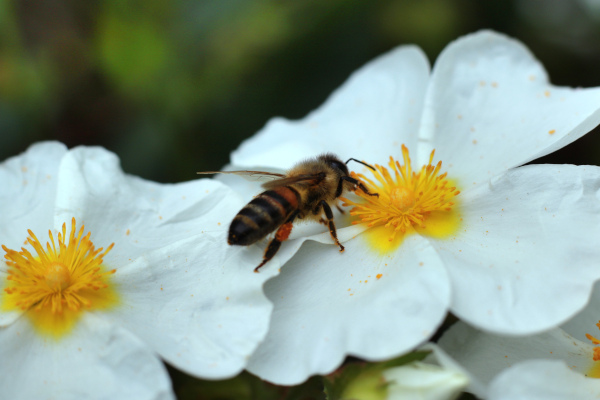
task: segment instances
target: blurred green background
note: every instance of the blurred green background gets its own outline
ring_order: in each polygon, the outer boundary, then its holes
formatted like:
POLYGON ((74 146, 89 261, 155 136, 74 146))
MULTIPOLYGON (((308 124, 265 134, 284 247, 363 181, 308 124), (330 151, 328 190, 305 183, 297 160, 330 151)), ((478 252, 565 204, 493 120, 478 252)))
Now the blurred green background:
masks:
MULTIPOLYGON (((600 2, 593 0, 527 0, 515 1, 431 0, 368 1, 348 0, 299 1, 189 0, 44 0, 0 0, 0 159, 23 152, 30 143, 54 138, 69 145, 101 145, 119 154, 125 171, 153 180, 171 182, 194 179, 196 171, 218 169, 228 161, 229 153, 244 139, 257 132, 273 115, 298 119, 316 107, 356 69, 374 57, 400 44, 414 43, 422 47, 433 61, 446 44, 459 36, 485 27, 504 32, 526 43, 547 68, 554 84, 574 86, 600 86, 600 2)), ((597 135, 590 135, 544 161, 600 164, 600 142, 597 135)))

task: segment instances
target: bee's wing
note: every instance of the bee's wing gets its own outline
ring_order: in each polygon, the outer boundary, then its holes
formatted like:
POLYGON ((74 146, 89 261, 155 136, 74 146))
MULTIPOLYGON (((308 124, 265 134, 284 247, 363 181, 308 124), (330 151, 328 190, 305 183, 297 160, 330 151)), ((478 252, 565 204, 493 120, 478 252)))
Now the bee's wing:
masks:
POLYGON ((302 174, 289 177, 285 177, 271 181, 263 183, 262 186, 263 188, 270 189, 281 186, 285 186, 297 183, 302 183, 315 184, 323 179, 323 173, 316 173, 312 174, 302 174))
POLYGON ((286 176, 283 174, 274 173, 262 171, 251 171, 247 170, 245 171, 211 171, 197 172, 197 174, 224 174, 237 175, 251 181, 261 181, 276 180, 280 180, 286 176))

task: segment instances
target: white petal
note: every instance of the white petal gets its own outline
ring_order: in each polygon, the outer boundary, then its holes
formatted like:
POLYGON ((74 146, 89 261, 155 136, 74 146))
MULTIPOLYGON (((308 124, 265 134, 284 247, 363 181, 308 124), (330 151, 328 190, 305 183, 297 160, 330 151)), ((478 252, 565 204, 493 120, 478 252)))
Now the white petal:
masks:
POLYGON ((418 349, 419 351, 424 350, 428 350, 432 352, 422 361, 430 364, 437 365, 448 371, 453 371, 458 375, 465 377, 467 381, 466 389, 464 391, 469 392, 481 397, 486 393, 487 387, 455 360, 443 350, 440 346, 435 343, 426 343, 418 349))
POLYGON ((225 245, 226 239, 225 232, 205 232, 205 233, 143 255, 126 267, 118 270, 113 277, 121 295, 119 307, 107 313, 107 317, 139 336, 172 365, 194 375, 211 379, 220 379, 233 376, 244 368, 249 357, 267 333, 272 306, 262 291, 263 283, 275 274, 280 265, 275 258, 259 274, 252 272, 261 259, 262 253, 258 247, 243 248, 225 245))
MULTIPOLYGON (((23 312, 20 310, 14 310, 8 311, 0 309, 0 328, 7 326, 11 324, 21 316, 23 312)), ((8 275, 6 271, 0 271, 0 302, 3 302, 3 297, 8 295, 4 291, 5 286, 7 281, 7 277, 8 275)), ((6 267, 6 263, 0 263, 5 267, 6 267)))
POLYGON ((161 361, 138 339, 126 331, 108 323, 98 317, 88 313, 82 317, 74 331, 68 336, 59 341, 40 336, 34 332, 26 319, 22 318, 10 326, 0 330, 0 355, 4 369, 0 377, 3 399, 74 399, 174 399, 167 371, 161 361))
POLYGON ((262 286, 296 250, 298 246, 287 246, 257 275, 253 271, 262 258, 261 246, 233 247, 228 245, 226 237, 228 224, 244 203, 233 191, 217 181, 206 179, 174 185, 162 185, 126 175, 121 171, 116 155, 100 148, 78 148, 69 153, 62 162, 59 186, 57 225, 75 216, 92 234, 92 240, 99 247, 115 242, 115 248, 103 259, 106 266, 118 269, 114 277, 123 304, 107 315, 140 337, 169 362, 191 374, 209 378, 223 378, 231 376, 242 370, 249 356, 266 334, 272 307, 262 291, 262 286))
MULTIPOLYGON (((31 229, 41 239, 47 237, 48 230, 52 228, 54 205, 54 200, 56 196, 57 172, 60 161, 67 151, 66 147, 62 144, 57 142, 42 142, 30 146, 25 153, 8 159, 0 164, 0 223, 0 244, 17 251, 25 245, 25 241, 28 236, 27 229, 31 229)), ((10 312, 1 310, 0 315, 0 326, 5 326, 13 322, 21 313, 16 311, 10 312)), ((0 298, 4 296, 3 287, 6 280, 6 263, 0 262, 0 298)))
POLYGON ((66 154, 67 150, 63 144, 56 142, 42 142, 30 146, 26 152, 18 156, 12 157, 0 164, 0 184, 2 188, 0 194, 0 243, 14 250, 19 250, 28 236, 27 229, 34 231, 40 238, 47 237, 48 230, 52 228, 54 205, 54 200, 56 195, 57 175, 58 168, 61 158, 66 154))
POLYGON ((427 58, 420 49, 413 46, 403 46, 395 49, 372 61, 357 71, 318 109, 300 121, 290 121, 280 118, 273 119, 254 137, 244 142, 232 155, 232 164, 244 167, 264 167, 289 168, 296 162, 307 157, 330 151, 337 153, 344 161, 351 157, 372 162, 386 161, 390 154, 400 154, 402 142, 408 145, 416 144, 418 127, 429 70, 427 58))
POLYGON ((538 335, 523 337, 507 337, 485 333, 470 327, 462 322, 458 322, 443 335, 439 342, 439 346, 443 349, 478 380, 485 384, 489 384, 500 372, 520 362, 532 359, 560 360, 566 362, 571 369, 582 375, 588 372, 594 362, 592 358, 593 354, 593 346, 589 343, 578 341, 560 329, 555 329, 538 335))
POLYGON ((307 241, 300 250, 285 266, 280 275, 265 285, 265 291, 275 306, 268 335, 251 359, 247 370, 273 383, 289 385, 300 383, 313 374, 326 374, 335 369, 350 354, 369 360, 385 359, 410 350, 433 334, 445 315, 450 294, 444 270, 436 254, 425 240, 416 235, 406 239, 402 248, 386 257, 375 254, 358 238, 347 242, 345 252, 340 254, 336 246, 307 241))
POLYGON ((597 337, 599 335, 596 324, 600 319, 600 315, 598 311, 600 308, 600 281, 597 281, 594 285, 590 299, 586 307, 579 313, 560 327, 574 337, 585 342, 587 341, 586 334, 590 334, 597 337))
POLYGON ((55 223, 57 229, 65 222, 69 225, 71 218, 76 217, 79 225, 85 222, 86 230, 92 232, 91 238, 97 247, 105 247, 114 241, 117 245, 105 258, 106 264, 116 267, 127 264, 145 252, 171 244, 202 232, 219 232, 227 230, 230 222, 244 203, 234 191, 211 179, 204 179, 177 184, 160 184, 124 174, 120 168, 118 158, 113 154, 101 148, 81 148, 70 151, 61 164, 55 223))
POLYGON ((525 337, 506 337, 484 333, 476 330, 459 321, 444 334, 438 344, 442 348, 477 379, 490 386, 483 392, 473 392, 480 397, 494 400, 531 399, 578 399, 597 398, 600 394, 600 380, 584 377, 593 365, 593 347, 589 341, 581 342, 560 329, 556 329, 537 335, 525 337))
POLYGON ((490 385, 489 400, 512 400, 517 399, 540 400, 591 400, 600 398, 600 380, 591 378, 587 378, 571 370, 568 364, 559 361, 537 360, 529 360, 518 364, 502 372, 490 385))
MULTIPOLYGON (((428 142, 427 147, 435 147, 437 157, 443 161, 449 175, 464 179, 464 185, 485 180, 506 169, 523 164, 561 148, 582 136, 600 123, 600 88, 586 89, 563 88, 550 85, 543 67, 522 44, 497 33, 483 31, 462 38, 450 44, 439 56, 434 67, 431 82, 427 94, 420 138, 428 142)), ((422 155, 429 156, 428 151, 421 151, 422 155)))
POLYGON ((586 304, 594 281, 600 277, 600 269, 596 266, 600 255, 598 244, 600 236, 600 167, 578 166, 531 165, 509 171, 490 182, 462 193, 460 203, 463 221, 455 237, 432 241, 448 268, 453 287, 452 311, 462 319, 485 330, 511 334, 533 333, 559 325, 572 316, 586 304))

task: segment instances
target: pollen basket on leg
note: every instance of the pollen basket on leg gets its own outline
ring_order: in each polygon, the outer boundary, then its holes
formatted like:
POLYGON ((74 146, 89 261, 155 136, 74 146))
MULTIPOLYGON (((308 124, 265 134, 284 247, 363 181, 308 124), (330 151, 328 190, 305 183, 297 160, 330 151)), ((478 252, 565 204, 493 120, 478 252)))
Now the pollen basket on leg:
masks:
POLYGON ((55 238, 51 231, 45 248, 33 232, 28 230, 29 236, 26 241, 34 249, 33 253, 24 248, 17 252, 2 245, 8 269, 4 290, 1 296, 1 306, 3 310, 23 310, 36 329, 41 333, 59 337, 71 330, 77 320, 85 310, 104 309, 117 303, 117 297, 114 285, 110 284, 110 276, 115 273, 116 269, 108 270, 103 264, 103 259, 113 247, 114 243, 106 248, 96 248, 90 239, 91 233, 84 234, 83 225, 77 232, 75 219, 73 217, 69 236, 65 224, 55 238))
POLYGON ((362 174, 352 173, 353 177, 362 181, 370 192, 379 194, 379 196, 371 196, 359 190, 355 192, 361 199, 354 201, 344 198, 344 206, 352 206, 350 214, 357 218, 353 224, 364 223, 373 228, 369 230, 373 236, 373 242, 383 250, 387 250, 392 242, 398 246, 406 233, 416 231, 422 234, 438 237, 447 235, 455 231, 459 220, 456 204, 456 197, 460 192, 449 180, 446 173, 441 173, 442 162, 432 165, 435 151, 431 152, 428 164, 423 166, 417 171, 413 171, 408 149, 402 144, 403 164, 390 157, 388 168, 376 164, 372 179, 362 174), (380 242, 385 239, 389 244, 380 242))

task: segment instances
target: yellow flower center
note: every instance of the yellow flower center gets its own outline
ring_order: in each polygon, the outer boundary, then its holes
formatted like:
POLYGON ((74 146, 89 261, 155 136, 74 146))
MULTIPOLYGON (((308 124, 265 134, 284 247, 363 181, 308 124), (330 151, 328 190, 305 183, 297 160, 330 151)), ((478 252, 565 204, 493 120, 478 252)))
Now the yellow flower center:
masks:
POLYGON ((29 236, 26 241, 34 248, 37 257, 23 247, 19 253, 2 245, 8 269, 4 291, 0 296, 1 306, 4 311, 24 310, 38 332, 58 338, 72 329, 84 309, 105 309, 117 303, 117 297, 113 285, 109 285, 111 276, 116 270, 108 270, 102 265, 103 257, 113 248, 114 242, 106 250, 102 248, 96 249, 90 240, 91 232, 84 236, 84 225, 77 234, 75 219, 73 217, 70 235, 66 236, 66 223, 62 227, 62 232, 58 233, 56 243, 52 231, 49 231, 50 242, 46 242, 46 250, 32 231, 28 230, 29 236))
MULTIPOLYGON (((600 364, 595 361, 600 361, 600 347, 594 347, 592 357, 595 362, 590 370, 587 372, 586 376, 593 378, 600 378, 600 364)), ((600 345, 600 340, 589 334, 586 334, 587 339, 589 339, 596 346, 600 345)), ((600 330, 600 321, 596 325, 600 330)))
POLYGON ((60 292, 60 291, 68 288, 70 284, 70 274, 68 268, 64 264, 57 262, 52 262, 48 267, 44 277, 49 287, 55 292, 60 292))
POLYGON ((396 187, 391 190, 390 197, 390 202, 392 206, 397 208, 402 212, 410 212, 410 210, 415 204, 416 199, 413 191, 405 187, 396 187))
POLYGON ((407 232, 417 231, 422 234, 437 237, 443 237, 456 231, 460 218, 456 210, 455 197, 461 192, 447 179, 447 173, 440 174, 442 162, 432 165, 435 150, 431 152, 429 163, 416 172, 412 170, 408 149, 402 144, 403 165, 391 157, 388 165, 391 170, 376 164, 373 173, 374 179, 370 179, 363 175, 352 172, 353 177, 362 181, 371 193, 378 193, 380 196, 370 196, 359 190, 355 193, 362 198, 359 202, 343 198, 344 206, 352 206, 350 214, 359 218, 353 224, 364 223, 373 228, 366 232, 368 240, 379 250, 386 251, 399 245, 407 232))

